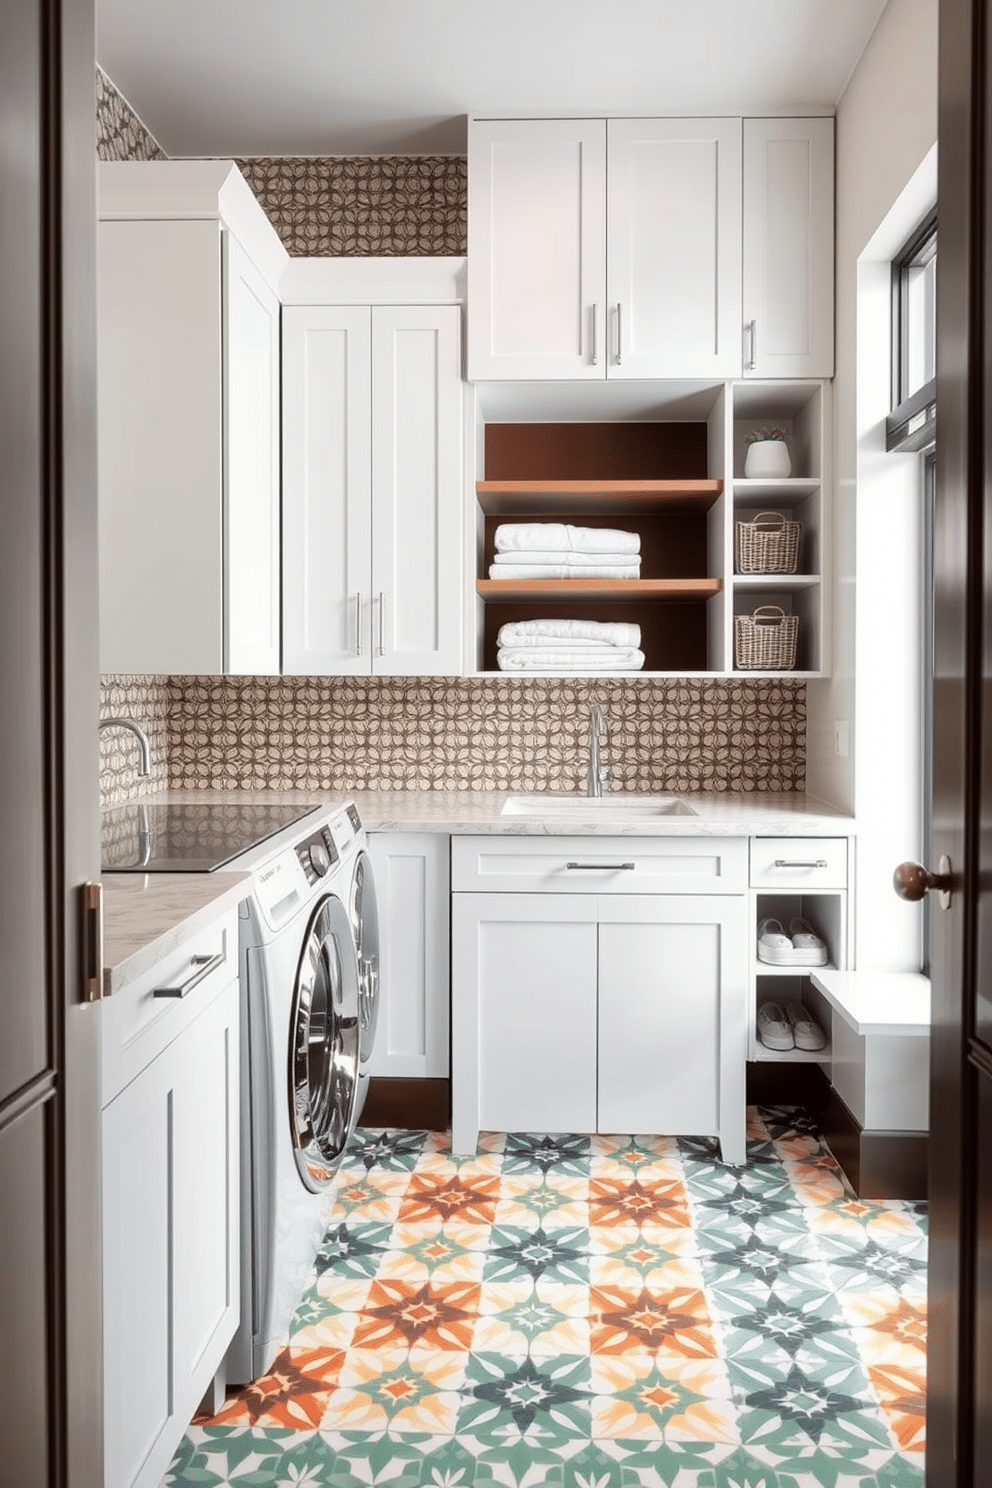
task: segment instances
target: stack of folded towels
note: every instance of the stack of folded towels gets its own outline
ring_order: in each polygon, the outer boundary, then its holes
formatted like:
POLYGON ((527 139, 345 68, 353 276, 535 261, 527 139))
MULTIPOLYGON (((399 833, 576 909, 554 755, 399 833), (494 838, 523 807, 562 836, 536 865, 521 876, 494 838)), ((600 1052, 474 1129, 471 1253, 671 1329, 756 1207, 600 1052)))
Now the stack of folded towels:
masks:
POLYGON ((560 523, 535 522, 503 524, 497 527, 495 535, 495 559, 489 570, 490 579, 556 578, 611 578, 636 579, 640 577, 640 534, 611 529, 578 527, 560 523))
POLYGON ((505 624, 499 630, 497 636, 497 667, 503 671, 603 672, 636 671, 644 667, 645 657, 640 648, 640 627, 635 624, 591 621, 576 619, 538 619, 505 624))

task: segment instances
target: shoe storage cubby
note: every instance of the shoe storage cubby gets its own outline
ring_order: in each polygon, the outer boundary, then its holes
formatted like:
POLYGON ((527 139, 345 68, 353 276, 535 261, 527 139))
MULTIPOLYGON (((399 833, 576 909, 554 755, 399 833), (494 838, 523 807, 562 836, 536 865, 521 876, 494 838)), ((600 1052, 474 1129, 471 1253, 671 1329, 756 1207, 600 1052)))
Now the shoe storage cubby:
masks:
POLYGON ((849 957, 847 899, 849 841, 844 838, 800 839, 753 839, 751 843, 748 942, 750 1009, 747 1059, 760 1062, 830 1063, 832 1055, 832 1010, 824 997, 811 982, 811 973, 826 968, 847 969, 849 957), (819 1051, 769 1049, 757 1036, 757 1013, 762 1004, 775 1001, 785 1010, 790 1001, 799 1001, 821 1027, 828 1042, 819 1051), (778 921, 788 936, 792 920, 805 919, 826 944, 827 961, 818 965, 775 965, 759 959, 759 927, 768 919, 778 921))
POLYGON ((821 675, 825 669, 825 527, 827 383, 801 381, 772 383, 650 384, 619 389, 475 386, 474 520, 469 520, 467 566, 473 578, 466 631, 475 645, 474 666, 479 673, 497 672, 496 637, 502 624, 531 619, 626 621, 641 626, 644 671, 618 675, 821 675), (502 579, 489 576, 500 522, 543 522, 618 528, 640 535, 641 568, 638 579, 502 579), (735 524, 770 511, 802 526, 795 574, 736 573, 735 524), (794 666, 769 669, 737 666, 735 619, 770 605, 799 620, 794 666), (748 433, 769 424, 784 430, 793 474, 773 481, 743 476, 748 433))

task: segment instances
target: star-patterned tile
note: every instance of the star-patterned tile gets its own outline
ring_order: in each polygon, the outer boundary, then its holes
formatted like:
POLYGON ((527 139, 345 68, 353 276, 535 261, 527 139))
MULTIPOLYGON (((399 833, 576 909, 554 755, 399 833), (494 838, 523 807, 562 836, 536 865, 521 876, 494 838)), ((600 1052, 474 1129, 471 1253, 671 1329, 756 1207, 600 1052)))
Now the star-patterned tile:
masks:
POLYGON ((368 1488, 770 1488, 923 1488, 926 1324, 926 1213, 923 1204, 858 1202, 808 1116, 798 1109, 750 1109, 746 1165, 724 1167, 710 1139, 526 1133, 484 1134, 475 1156, 455 1158, 440 1133, 356 1131, 337 1179, 329 1226, 284 1346, 267 1375, 229 1397, 216 1417, 192 1422, 162 1488, 368 1488))

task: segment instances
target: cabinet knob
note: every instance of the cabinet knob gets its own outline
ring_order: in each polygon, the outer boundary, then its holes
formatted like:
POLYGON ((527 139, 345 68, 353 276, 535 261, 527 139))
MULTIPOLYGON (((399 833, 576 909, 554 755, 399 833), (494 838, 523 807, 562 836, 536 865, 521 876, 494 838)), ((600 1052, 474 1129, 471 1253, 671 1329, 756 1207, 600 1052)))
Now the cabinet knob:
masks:
POLYGON ((907 861, 898 865, 893 874, 893 885, 896 893, 905 901, 918 902, 931 890, 939 890, 940 907, 945 910, 951 908, 953 878, 950 858, 946 855, 941 855, 938 866, 936 875, 917 862, 907 861))

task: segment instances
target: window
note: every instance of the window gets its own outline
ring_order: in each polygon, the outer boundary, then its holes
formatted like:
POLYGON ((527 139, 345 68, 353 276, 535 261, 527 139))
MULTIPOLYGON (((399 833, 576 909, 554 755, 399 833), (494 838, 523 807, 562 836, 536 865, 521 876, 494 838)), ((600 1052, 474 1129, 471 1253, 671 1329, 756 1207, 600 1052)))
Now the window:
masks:
MULTIPOLYGON (((892 263, 892 410, 886 422, 886 447, 891 452, 920 452, 922 492, 922 561, 920 579, 922 629, 921 684, 922 715, 921 770, 923 840, 920 847, 924 863, 932 860, 933 634, 934 597, 933 547, 936 453, 936 301, 937 219, 935 209, 918 227, 892 263)), ((930 920, 929 899, 924 901, 923 970, 929 972, 930 920)))
POLYGON ((920 225, 893 261, 892 280, 893 375, 892 408, 886 427, 887 449, 903 451, 921 450, 933 445, 935 438, 935 395, 937 222, 935 210, 920 225))

